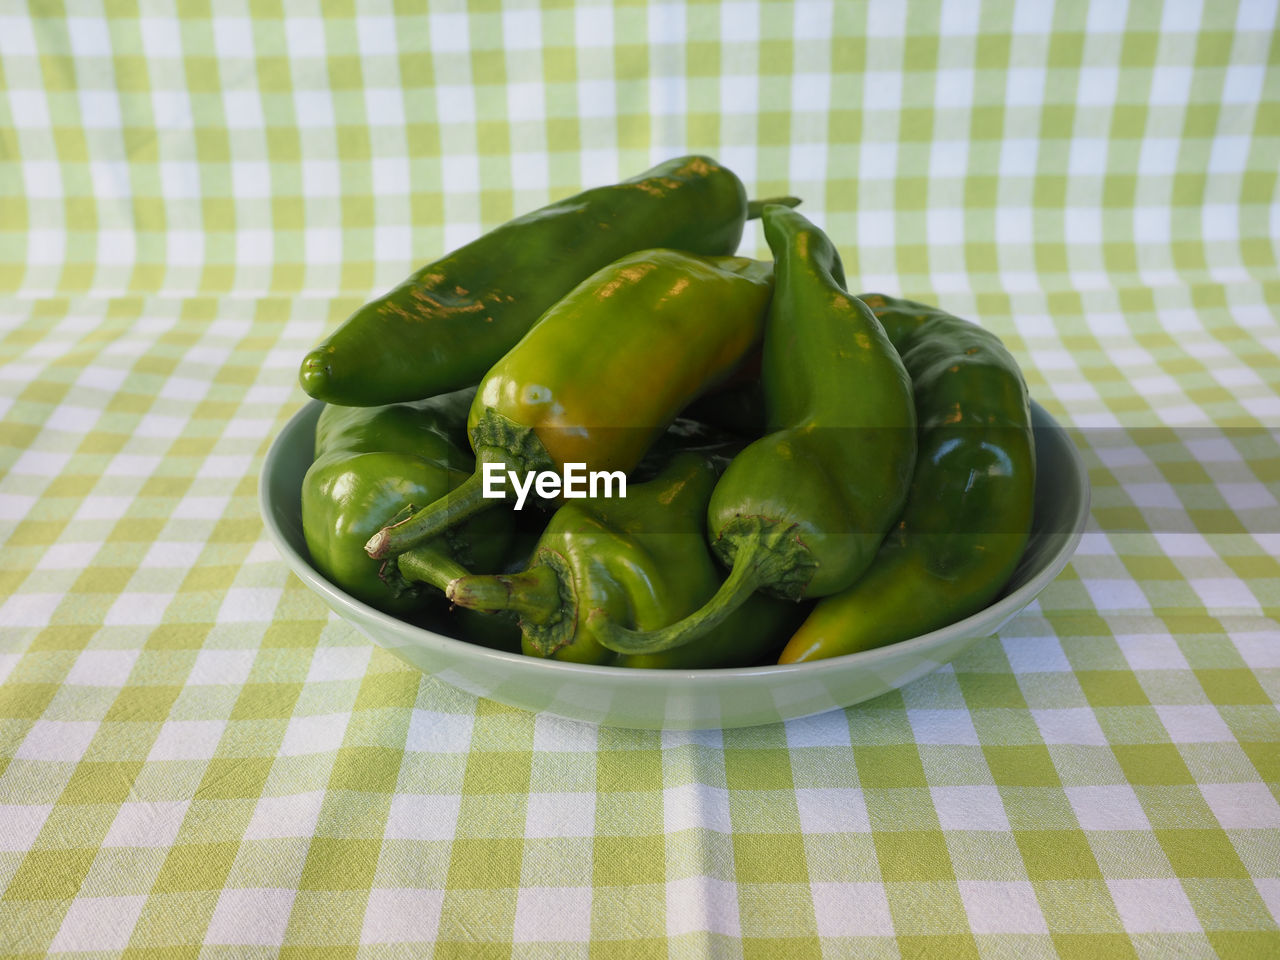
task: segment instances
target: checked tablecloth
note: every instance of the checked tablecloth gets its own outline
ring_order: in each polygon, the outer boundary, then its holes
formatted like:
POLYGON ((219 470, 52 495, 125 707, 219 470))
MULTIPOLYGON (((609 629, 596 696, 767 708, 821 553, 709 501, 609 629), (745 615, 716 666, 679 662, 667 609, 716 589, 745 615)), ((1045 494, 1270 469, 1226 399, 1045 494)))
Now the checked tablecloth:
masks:
POLYGON ((1280 957, 1280 518, 1280 275, 1277 271, 1280 69, 1276 2, 691 3, 458 3, 115 0, 0 2, 0 943, 4 956, 165 957, 912 957, 1280 957), (1024 366, 1032 394, 1070 429, 1091 470, 1092 523, 1073 562, 1023 615, 937 673, 860 707, 773 727, 683 734, 597 729, 475 700, 369 646, 289 574, 264 537, 254 491, 266 445, 303 399, 294 377, 301 354, 360 303, 450 247, 519 212, 693 149, 717 155, 759 195, 794 192, 841 246, 852 285, 933 301, 996 330, 1024 366))

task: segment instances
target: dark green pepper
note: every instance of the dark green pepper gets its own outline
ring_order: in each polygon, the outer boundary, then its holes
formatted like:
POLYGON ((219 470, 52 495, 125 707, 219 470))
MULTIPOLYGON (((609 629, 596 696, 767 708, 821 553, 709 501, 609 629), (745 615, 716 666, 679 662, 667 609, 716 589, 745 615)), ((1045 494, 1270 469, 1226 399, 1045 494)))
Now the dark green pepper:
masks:
POLYGON ((1026 386, 1018 365, 994 334, 928 305, 868 293, 862 297, 879 318, 913 378, 919 429, 919 457, 903 516, 887 537, 867 574, 846 591, 823 599, 785 647, 780 662, 788 663, 858 652, 929 632, 977 612, 993 600, 1012 575, 1028 541, 1033 515, 1035 483, 1035 447, 1026 386))
POLYGON ((414 400, 475 384, 528 330, 541 315, 585 278, 623 255, 647 248, 669 247, 707 255, 728 255, 736 252, 746 218, 758 214, 758 204, 748 204, 744 186, 733 173, 704 155, 672 159, 619 184, 588 190, 512 220, 418 271, 396 288, 360 308, 302 360, 299 377, 305 392, 321 400, 346 405, 375 405, 414 400))
MULTIPOLYGON (((744 258, 708 258, 671 250, 649 250, 623 257, 590 277, 544 314, 527 335, 487 373, 477 393, 467 422, 478 471, 445 498, 378 532, 365 547, 372 558, 395 556, 501 501, 485 495, 484 464, 499 466, 502 475, 531 479, 534 472, 562 470, 567 463, 581 463, 590 472, 629 472, 690 400, 731 373, 760 337, 773 285, 771 265, 744 258)), ((510 496, 513 485, 508 479, 503 490, 510 496)))
POLYGON ((708 523, 717 555, 732 569, 723 586, 705 606, 678 623, 645 633, 602 622, 596 632, 603 645, 621 653, 654 652, 679 647, 717 626, 759 588, 793 600, 825 596, 847 589, 867 568, 902 507, 916 456, 916 424, 909 377, 885 332, 868 307, 845 291, 839 255, 827 237, 798 213, 770 205, 764 212, 765 234, 776 261, 776 289, 767 320, 762 372, 770 433, 750 445, 733 460, 716 487, 709 506, 708 523))
MULTIPOLYGON (((474 391, 467 390, 414 404, 371 408, 326 406, 317 421, 315 459, 302 482, 302 525, 312 562, 324 576, 360 600, 392 614, 403 615, 420 606, 430 592, 408 582, 394 567, 369 559, 362 547, 371 534, 403 511, 408 504, 442 496, 467 477, 474 464, 471 457, 454 443, 474 391)), ((495 569, 511 540, 510 518, 499 513, 476 521, 449 538, 427 543, 401 558, 402 565, 428 565, 437 572, 437 587, 471 569, 495 569)))
POLYGON ((721 578, 706 542, 704 528, 706 506, 721 465, 714 456, 686 451, 675 456, 654 480, 631 487, 627 499, 594 498, 566 503, 553 515, 526 571, 506 576, 465 576, 449 584, 446 595, 458 606, 491 612, 505 611, 519 619, 525 654, 577 662, 635 667, 694 668, 756 664, 772 658, 796 615, 795 605, 758 596, 701 641, 664 654, 620 657, 597 643, 589 616, 592 610, 605 609, 615 621, 646 629, 664 626, 691 612, 714 593, 721 578))

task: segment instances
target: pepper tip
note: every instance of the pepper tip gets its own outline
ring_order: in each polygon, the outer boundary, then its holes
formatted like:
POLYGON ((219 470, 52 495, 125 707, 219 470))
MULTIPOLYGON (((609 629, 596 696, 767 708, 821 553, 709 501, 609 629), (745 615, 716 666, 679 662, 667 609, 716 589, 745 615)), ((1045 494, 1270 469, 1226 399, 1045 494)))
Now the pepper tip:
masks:
POLYGON ((327 390, 332 379, 333 371, 330 364, 329 351, 319 348, 309 352, 302 360, 299 370, 299 383, 307 394, 317 399, 325 400, 327 390))
POLYGON ((748 202, 746 220, 758 219, 762 217, 766 206, 777 205, 793 208, 804 202, 799 198, 792 196, 779 196, 752 200, 748 202))

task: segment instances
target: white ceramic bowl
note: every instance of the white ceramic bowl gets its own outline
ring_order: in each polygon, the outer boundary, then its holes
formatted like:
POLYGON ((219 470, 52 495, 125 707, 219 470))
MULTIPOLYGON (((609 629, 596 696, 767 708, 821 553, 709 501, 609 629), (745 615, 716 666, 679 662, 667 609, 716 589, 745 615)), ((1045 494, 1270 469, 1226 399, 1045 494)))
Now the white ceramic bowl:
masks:
POLYGON ((267 531, 292 571, 343 619, 369 638, 415 667, 467 692, 515 706, 597 724, 652 729, 730 728, 775 722, 853 705, 895 689, 945 664, 977 639, 992 635, 1062 571, 1079 541, 1089 513, 1089 484, 1085 467, 1067 435, 1039 405, 1032 403, 1037 459, 1035 519, 1032 535, 1022 560, 1001 597, 979 613, 941 629, 887 647, 819 661, 749 668, 694 670, 645 670, 579 665, 500 652, 411 625, 360 602, 321 576, 310 564, 301 526, 300 501, 302 479, 312 459, 314 428, 323 404, 312 400, 291 419, 268 451, 259 485, 260 505, 267 531))

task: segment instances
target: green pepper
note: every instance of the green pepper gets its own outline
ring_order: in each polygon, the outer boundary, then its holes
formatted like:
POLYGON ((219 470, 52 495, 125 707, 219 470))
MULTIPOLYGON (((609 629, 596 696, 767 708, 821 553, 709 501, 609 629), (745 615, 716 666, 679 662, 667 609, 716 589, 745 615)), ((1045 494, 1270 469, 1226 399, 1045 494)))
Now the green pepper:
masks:
POLYGON ((919 458, 902 518, 886 539, 868 573, 846 591, 822 600, 785 647, 780 662, 788 663, 858 652, 926 633, 977 612, 993 600, 1012 575, 1028 541, 1033 515, 1035 483, 1035 447, 1026 385, 1017 363, 993 333, 925 304, 868 293, 862 298, 876 313, 912 376, 919 427, 919 458))
POLYGON ((672 159, 619 184, 588 190, 512 220, 414 273, 395 289, 361 307, 303 359, 298 377, 306 393, 330 403, 360 406, 410 401, 475 384, 528 330, 541 315, 585 278, 623 255, 647 248, 669 247, 707 255, 730 255, 737 249, 746 218, 758 215, 759 204, 749 204, 742 183, 733 173, 704 155, 672 159))
MULTIPOLYGON (((303 532, 312 561, 323 576, 362 601, 394 615, 406 614, 423 604, 430 592, 406 580, 395 567, 371 560, 362 548, 369 535, 401 513, 408 504, 442 496, 468 476, 474 461, 455 442, 474 391, 466 390, 410 405, 356 408, 329 405, 321 413, 316 426, 315 460, 305 475, 302 488, 303 532)), ((401 566, 426 566, 435 571, 437 587, 472 568, 486 570, 496 567, 511 538, 510 519, 499 513, 476 521, 449 538, 427 543, 400 558, 401 566)))
POLYGON ((721 465, 716 456, 691 451, 677 454, 653 480, 632 487, 626 499, 593 498, 565 503, 552 517, 526 570, 508 576, 465 576, 450 583, 446 596, 461 607, 492 612, 505 611, 519 620, 525 654, 583 663, 662 668, 718 667, 754 664, 773 657, 795 616, 794 605, 759 596, 701 641, 664 654, 619 657, 596 642, 590 611, 604 608, 616 621, 644 629, 660 627, 694 610, 715 592, 721 578, 704 536, 706 506, 721 465))
POLYGON ((447 496, 374 535, 365 547, 372 558, 393 557, 501 501, 485 495, 484 467, 491 463, 505 479, 500 495, 512 496, 514 478, 529 483, 536 472, 561 470, 569 463, 583 464, 588 472, 625 473, 635 467, 654 441, 694 397, 729 375, 760 337, 773 283, 771 265, 744 258, 707 258, 671 250, 649 250, 623 257, 594 274, 543 315, 529 333, 487 373, 476 394, 467 423, 478 471, 447 496))
POLYGON ((765 234, 776 261, 776 289, 767 320, 762 373, 770 432, 737 455, 717 485, 709 506, 708 523, 716 553, 732 571, 720 589, 700 610, 663 629, 643 632, 602 621, 596 634, 604 645, 620 653, 658 652, 687 643, 719 625, 758 588, 792 599, 826 596, 847 589, 867 568, 902 507, 916 458, 916 427, 910 380, 898 355, 872 311, 845 291, 839 254, 826 236, 798 213, 776 205, 764 211, 765 234))
MULTIPOLYGON (((522 632, 513 617, 500 613, 489 613, 450 604, 447 609, 427 607, 412 621, 419 626, 476 644, 514 653, 520 653, 522 632)), ((653 479, 675 456, 684 451, 696 451, 708 456, 716 456, 741 441, 722 430, 681 416, 676 419, 646 454, 629 479, 637 484, 653 479)), ((512 514, 515 520, 513 537, 506 561, 497 572, 514 575, 529 566, 550 515, 540 510, 524 510, 512 514)), ((401 566, 407 557, 417 557, 424 548, 416 548, 400 557, 401 566)), ((440 575, 449 575, 447 570, 431 573, 428 580, 438 583, 440 575)), ((678 652, 657 658, 677 664, 678 652)))

